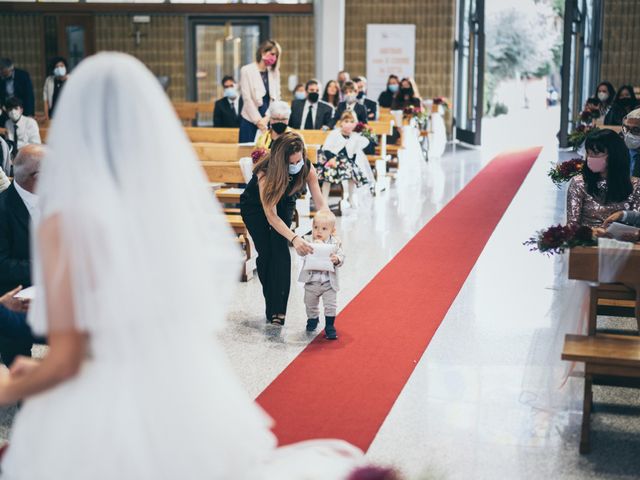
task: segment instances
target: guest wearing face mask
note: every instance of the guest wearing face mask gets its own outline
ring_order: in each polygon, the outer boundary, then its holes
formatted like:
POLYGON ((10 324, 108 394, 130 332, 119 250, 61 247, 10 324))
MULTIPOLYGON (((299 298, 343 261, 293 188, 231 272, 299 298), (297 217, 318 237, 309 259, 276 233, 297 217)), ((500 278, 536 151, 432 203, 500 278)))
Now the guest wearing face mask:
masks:
POLYGON ((306 99, 306 95, 305 86, 302 84, 297 84, 293 91, 293 100, 304 100, 306 99))
POLYGON ((53 117, 54 109, 63 87, 68 77, 68 68, 67 61, 62 57, 56 57, 51 62, 49 70, 50 74, 45 81, 43 95, 45 113, 45 117, 48 121, 53 117))
POLYGON ((421 100, 415 81, 411 78, 403 78, 400 83, 400 89, 392 104, 392 110, 403 110, 410 106, 417 107, 421 107, 421 100))
POLYGON ((582 174, 573 177, 569 185, 567 195, 567 224, 595 228, 599 227, 612 214, 621 210, 640 210, 640 179, 630 176, 629 153, 625 143, 615 131, 607 129, 603 129, 588 136, 585 145, 587 156, 586 165, 583 169, 582 174))
POLYGON ((273 142, 283 134, 292 130, 288 126, 291 113, 291 109, 287 103, 283 101, 276 101, 270 105, 268 113, 270 121, 268 130, 259 136, 256 142, 256 147, 261 148, 270 149, 273 142))
POLYGON ((312 79, 305 84, 306 99, 297 99, 292 102, 291 115, 289 122, 290 128, 308 130, 313 129, 318 130, 331 127, 334 109, 331 105, 319 99, 320 86, 318 80, 312 79))
POLYGON ((21 98, 23 105, 24 115, 32 117, 35 112, 34 90, 29 73, 23 70, 15 68, 13 61, 6 58, 0 59, 0 104, 4 105, 9 98, 14 97, 21 98))
POLYGON ((624 117, 634 110, 638 107, 638 102, 634 92, 633 86, 629 85, 624 85, 619 88, 609 112, 605 118, 605 125, 622 125, 624 117))
POLYGON ((293 246, 299 255, 304 256, 313 252, 312 246, 290 229, 295 208, 295 196, 307 186, 318 211, 326 209, 326 202, 321 192, 315 168, 308 159, 304 142, 299 134, 291 132, 280 135, 274 142, 269 153, 255 165, 252 178, 241 196, 241 215, 254 242, 258 253, 257 264, 258 277, 262 285, 267 322, 279 326, 284 326, 291 281, 291 262, 289 246, 293 246))
POLYGON ((281 46, 273 40, 266 40, 260 44, 256 52, 256 61, 241 68, 240 79, 241 93, 243 101, 240 124, 239 143, 254 142, 258 130, 264 133, 268 130, 269 118, 267 113, 271 102, 280 100, 280 79, 279 62, 281 55, 281 46))
POLYGON ((633 177, 640 177, 640 109, 635 109, 624 117, 622 124, 622 134, 626 145, 629 150, 630 160, 630 170, 633 177))
POLYGON ((243 102, 238 92, 234 78, 228 75, 223 77, 222 84, 224 91, 224 97, 216 101, 214 106, 213 121, 213 126, 217 128, 238 128, 240 125, 240 113, 242 110, 243 102))
POLYGON ((342 90, 344 99, 345 100, 339 103, 332 121, 332 128, 337 124, 345 111, 351 111, 357 118, 357 122, 368 123, 366 108, 357 101, 357 88, 353 82, 347 81, 344 85, 342 90))
POLYGON ((11 152, 12 158, 16 156, 21 148, 29 144, 40 144, 41 141, 38 124, 33 118, 25 116, 22 101, 16 97, 11 97, 5 103, 5 110, 9 118, 4 125, 7 132, 7 141, 11 147, 11 152))
POLYGON ((361 105, 365 106, 367 114, 367 119, 372 121, 377 120, 378 116, 378 102, 374 101, 367 97, 367 80, 365 76, 354 77, 354 83, 357 89, 357 100, 361 105))
POLYGON ((599 99, 601 103, 600 108, 601 118, 603 118, 606 125, 607 123, 607 118, 606 118, 610 111, 616 94, 616 92, 612 84, 607 81, 603 81, 597 86, 595 97, 599 99))
POLYGON ((391 73, 388 78, 386 90, 380 93, 378 100, 379 106, 383 108, 391 108, 394 98, 399 91, 400 87, 400 82, 399 78, 395 75, 391 73))

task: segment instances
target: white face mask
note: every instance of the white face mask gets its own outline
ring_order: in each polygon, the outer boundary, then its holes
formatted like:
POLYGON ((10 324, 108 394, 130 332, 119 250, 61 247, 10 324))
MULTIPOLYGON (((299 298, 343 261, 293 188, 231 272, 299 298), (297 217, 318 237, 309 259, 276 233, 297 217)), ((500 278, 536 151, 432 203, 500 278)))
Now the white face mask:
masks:
POLYGON ((609 94, 605 92, 599 92, 598 95, 598 99, 603 102, 606 102, 609 98, 609 94))
POLYGON ((63 66, 59 66, 61 67, 56 67, 54 70, 54 75, 57 77, 64 77, 66 74, 66 68, 63 66))
POLYGON ((301 159, 298 163, 294 164, 289 164, 288 170, 290 175, 295 175, 299 173, 302 169, 304 165, 304 161, 301 159))
POLYGON ((17 123, 21 117, 22 116, 22 112, 21 110, 16 108, 17 109, 12 109, 8 114, 9 118, 15 123, 17 123))
POLYGON ((344 97, 347 104, 352 104, 356 102, 356 95, 354 94, 348 94, 344 97))
POLYGON ((624 139, 626 145, 628 149, 633 150, 640 149, 640 136, 634 135, 630 133, 626 133, 628 134, 625 134, 624 139))

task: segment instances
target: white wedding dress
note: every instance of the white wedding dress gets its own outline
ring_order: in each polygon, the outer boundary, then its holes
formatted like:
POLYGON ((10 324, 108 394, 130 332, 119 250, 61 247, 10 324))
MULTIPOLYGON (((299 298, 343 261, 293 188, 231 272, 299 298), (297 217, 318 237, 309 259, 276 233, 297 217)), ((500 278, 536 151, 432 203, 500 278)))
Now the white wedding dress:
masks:
POLYGON ((34 241, 35 282, 39 289, 29 319, 36 332, 60 332, 73 328, 88 333, 90 352, 77 376, 25 401, 16 418, 2 467, 2 479, 55 480, 344 479, 362 460, 362 452, 343 441, 318 440, 277 449, 269 419, 240 386, 214 334, 224 325, 227 303, 240 272, 240 254, 225 219, 171 106, 152 74, 133 57, 111 53, 92 56, 75 69, 62 94, 49 137, 49 151, 42 165, 39 188, 43 223, 55 215, 59 219, 61 252, 56 264, 61 278, 68 278, 72 316, 67 320, 55 322, 46 315, 63 286, 44 283, 42 245, 34 241))

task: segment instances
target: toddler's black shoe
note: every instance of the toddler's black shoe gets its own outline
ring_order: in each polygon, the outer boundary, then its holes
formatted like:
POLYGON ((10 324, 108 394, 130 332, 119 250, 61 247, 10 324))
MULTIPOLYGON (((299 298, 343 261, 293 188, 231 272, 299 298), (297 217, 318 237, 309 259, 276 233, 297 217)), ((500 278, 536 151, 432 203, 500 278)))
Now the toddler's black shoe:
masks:
POLYGON ((311 332, 312 332, 317 328, 319 321, 319 319, 317 318, 311 318, 307 320, 306 331, 311 332))
POLYGON ((335 317, 328 317, 328 315, 325 319, 325 338, 329 340, 336 340, 338 339, 337 332, 334 325, 335 319, 335 317))

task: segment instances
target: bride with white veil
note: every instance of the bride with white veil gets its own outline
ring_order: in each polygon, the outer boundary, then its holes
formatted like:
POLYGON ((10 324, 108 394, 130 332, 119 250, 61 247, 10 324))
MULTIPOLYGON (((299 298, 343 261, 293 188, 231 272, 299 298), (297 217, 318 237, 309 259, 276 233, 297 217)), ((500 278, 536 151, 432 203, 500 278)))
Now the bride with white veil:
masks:
POLYGON ((240 269, 240 254, 227 224, 168 99, 151 73, 139 62, 128 55, 109 53, 88 58, 75 70, 63 92, 48 139, 49 150, 39 175, 41 221, 34 229, 34 277, 39 292, 28 318, 35 332, 48 335, 50 348, 42 361, 20 358, 0 375, 0 402, 6 404, 26 399, 14 422, 9 448, 2 463, 2 479, 107 480, 120 479, 334 479, 345 478, 362 460, 361 451, 343 441, 313 441, 277 449, 269 419, 240 386, 213 333, 224 325, 225 311, 240 269))

